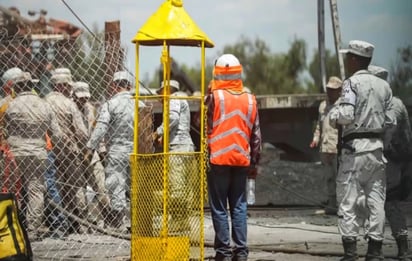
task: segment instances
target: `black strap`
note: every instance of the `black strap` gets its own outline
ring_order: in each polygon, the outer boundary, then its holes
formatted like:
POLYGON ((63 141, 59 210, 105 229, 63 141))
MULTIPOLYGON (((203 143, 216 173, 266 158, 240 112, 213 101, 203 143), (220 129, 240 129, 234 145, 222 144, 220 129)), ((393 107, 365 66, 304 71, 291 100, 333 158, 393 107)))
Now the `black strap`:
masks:
POLYGON ((368 132, 364 132, 362 133, 352 133, 347 135, 342 138, 343 143, 346 143, 355 139, 381 139, 383 138, 381 133, 368 132))
POLYGON ((13 207, 12 205, 8 205, 6 209, 8 221, 8 225, 10 230, 14 245, 17 254, 22 254, 22 252, 19 243, 17 239, 17 235, 16 231, 14 227, 13 220, 13 207))

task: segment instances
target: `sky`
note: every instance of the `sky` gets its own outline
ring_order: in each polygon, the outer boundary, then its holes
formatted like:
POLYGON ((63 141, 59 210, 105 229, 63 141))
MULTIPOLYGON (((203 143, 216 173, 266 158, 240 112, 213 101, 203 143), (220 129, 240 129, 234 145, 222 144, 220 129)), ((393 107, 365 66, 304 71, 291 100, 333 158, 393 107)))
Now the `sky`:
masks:
MULTIPOLYGON (((184 8, 194 21, 208 36, 215 44, 214 48, 206 50, 206 58, 215 60, 225 45, 234 44, 242 35, 252 39, 258 37, 267 43, 272 52, 286 52, 295 37, 304 39, 307 43, 308 61, 312 58, 313 52, 318 47, 317 20, 317 0, 212 0, 183 0, 184 8)), ((348 42, 354 39, 367 41, 375 45, 375 52, 371 63, 388 68, 396 62, 397 54, 397 48, 412 44, 412 0, 337 0, 342 40, 342 45, 347 46, 348 42)), ((165 0, 64 0, 90 29, 94 24, 103 30, 105 21, 120 20, 122 44, 128 52, 126 66, 133 71, 135 67, 135 49, 131 41, 143 24, 158 8, 165 0)), ((16 6, 26 16, 28 10, 36 11, 43 9, 48 11, 47 17, 66 20, 82 28, 82 25, 61 0, 1 0, 0 5, 4 7, 16 6)), ((140 78, 151 76, 160 64, 161 47, 141 47, 140 52, 140 78)), ((171 56, 179 63, 183 63, 190 66, 196 66, 200 64, 200 49, 192 47, 171 47, 171 56)), ((325 27, 326 48, 335 51, 329 5, 329 1, 325 0, 325 27)))

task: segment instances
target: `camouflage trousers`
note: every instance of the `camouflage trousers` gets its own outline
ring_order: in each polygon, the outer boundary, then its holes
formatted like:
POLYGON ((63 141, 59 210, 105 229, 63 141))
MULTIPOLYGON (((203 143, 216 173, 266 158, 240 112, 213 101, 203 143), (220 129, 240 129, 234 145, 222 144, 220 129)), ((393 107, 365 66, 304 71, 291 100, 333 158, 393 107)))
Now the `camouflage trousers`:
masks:
POLYGON ((126 194, 130 189, 130 157, 129 153, 122 151, 114 152, 110 151, 107 156, 107 165, 105 169, 105 183, 106 191, 110 200, 110 206, 112 210, 119 211, 125 211, 127 204, 126 198, 126 194))
POLYGON ((396 239, 399 236, 408 234, 408 230, 405 217, 403 212, 400 206, 400 187, 402 172, 404 169, 404 163, 396 162, 389 159, 386 167, 387 183, 387 198, 385 204, 385 213, 391 228, 392 234, 396 239))
MULTIPOLYGON (((86 219, 87 215, 87 208, 84 188, 86 187, 85 168, 83 164, 81 164, 80 155, 74 152, 67 152, 58 154, 55 162, 56 166, 57 174, 57 184, 60 190, 62 197, 62 202, 64 209, 74 215, 78 216, 79 218, 86 219)), ((78 227, 77 223, 74 227, 78 227)))
MULTIPOLYGON (((36 156, 19 156, 15 158, 18 171, 13 174, 19 173, 13 177, 14 185, 21 181, 21 189, 19 203, 21 209, 24 216, 24 221, 29 232, 35 232, 40 228, 43 222, 44 200, 44 196, 46 192, 46 189, 43 175, 46 169, 46 159, 40 158, 36 156)), ((18 193, 13 189, 9 190, 14 193, 18 193)), ((17 186, 11 186, 15 188, 17 186)))
POLYGON ((320 153, 320 158, 322 163, 323 169, 323 173, 324 184, 326 185, 327 189, 327 193, 329 201, 331 201, 335 202, 336 200, 336 187, 337 165, 337 154, 335 153, 320 153))
POLYGON ((343 148, 340 160, 340 165, 337 177, 337 200, 339 208, 338 211, 338 227, 340 232, 343 237, 358 237, 360 228, 364 225, 365 219, 368 219, 369 227, 366 236, 378 241, 382 241, 383 237, 385 218, 384 204, 386 196, 386 186, 385 163, 382 150, 377 150, 369 152, 355 153, 343 148), (366 207, 359 208, 359 198, 364 196, 366 207), (367 212, 362 214, 362 210, 367 212))

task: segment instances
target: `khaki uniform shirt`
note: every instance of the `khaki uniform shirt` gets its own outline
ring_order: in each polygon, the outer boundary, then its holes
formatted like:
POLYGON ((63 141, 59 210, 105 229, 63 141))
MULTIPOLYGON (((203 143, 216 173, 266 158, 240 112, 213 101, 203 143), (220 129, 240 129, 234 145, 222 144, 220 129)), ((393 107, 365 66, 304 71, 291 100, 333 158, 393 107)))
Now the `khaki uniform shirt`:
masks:
POLYGON ((330 104, 326 99, 320 103, 319 108, 319 113, 318 120, 314 134, 313 140, 318 142, 320 151, 322 153, 332 153, 337 154, 338 130, 333 127, 330 123, 329 114, 332 108, 337 105, 339 101, 337 101, 333 104, 330 104))
POLYGON ((85 145, 87 141, 87 129, 84 123, 82 114, 75 103, 69 98, 65 96, 59 92, 51 92, 44 98, 50 105, 53 111, 56 115, 58 123, 60 127, 64 137, 64 149, 67 149, 73 152, 79 152, 83 150, 85 145))
POLYGON ((4 117, 4 122, 7 135, 7 141, 14 156, 36 156, 41 159, 47 159, 46 144, 46 140, 45 136, 48 129, 51 134, 52 140, 56 141, 61 137, 61 132, 54 114, 49 105, 37 95, 30 92, 22 92, 13 100, 9 104, 4 117))

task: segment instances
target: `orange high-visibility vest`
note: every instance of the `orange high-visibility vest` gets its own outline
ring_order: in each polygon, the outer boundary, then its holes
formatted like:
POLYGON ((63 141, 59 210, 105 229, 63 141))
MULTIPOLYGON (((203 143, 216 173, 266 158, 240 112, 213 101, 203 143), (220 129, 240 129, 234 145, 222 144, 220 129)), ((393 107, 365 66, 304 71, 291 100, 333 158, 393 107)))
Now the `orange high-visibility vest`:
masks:
POLYGON ((213 125, 211 130, 208 135, 209 157, 211 163, 217 165, 242 166, 250 166, 250 139, 253 127, 257 114, 257 106, 255 97, 248 93, 235 93, 224 90, 217 90, 213 92, 214 100, 213 125))
POLYGON ((219 66, 215 66, 214 68, 213 75, 213 79, 211 89, 213 91, 219 89, 224 89, 228 90, 229 89, 233 91, 242 92, 243 88, 242 77, 241 79, 242 73, 242 67, 240 64, 239 66, 223 67, 219 66))

